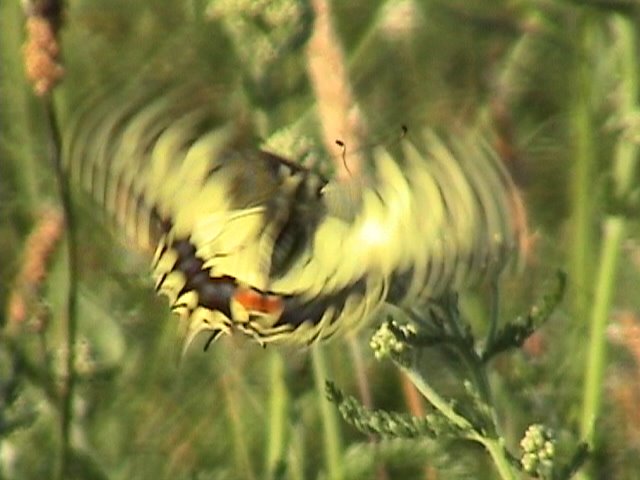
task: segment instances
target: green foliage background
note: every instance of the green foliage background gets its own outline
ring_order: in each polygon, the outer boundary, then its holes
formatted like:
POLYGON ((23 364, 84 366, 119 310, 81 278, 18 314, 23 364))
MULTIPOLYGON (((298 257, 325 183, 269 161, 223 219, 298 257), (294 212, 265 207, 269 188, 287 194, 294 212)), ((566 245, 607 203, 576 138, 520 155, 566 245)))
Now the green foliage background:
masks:
MULTIPOLYGON (((569 295, 531 345, 494 363, 490 378, 506 443, 515 450, 528 425, 543 422, 565 436, 590 437, 584 426, 589 380, 603 393, 593 440, 594 455, 585 475, 595 478, 635 479, 639 470, 640 331, 637 146, 640 138, 638 65, 640 5, 632 0, 534 1, 358 0, 332 3, 334 26, 347 58, 351 86, 367 122, 372 143, 389 140, 402 125, 430 126, 444 132, 479 121, 496 125, 505 159, 525 197, 534 244, 523 274, 505 275, 501 283, 503 318, 524 312, 558 267, 569 272, 569 295)), ((69 474, 76 478, 259 479, 348 478, 495 478, 486 454, 474 446, 394 439, 375 443, 341 421, 324 396, 324 378, 329 378, 347 392, 369 391, 374 407, 403 412, 409 409, 400 374, 390 363, 377 363, 367 347, 370 331, 361 332, 357 341, 335 340, 313 352, 267 348, 227 338, 204 355, 195 348, 181 364, 175 321, 153 293, 142 261, 119 242, 83 195, 76 195, 76 223, 81 258, 77 374, 71 441, 74 453, 69 474)), ((70 1, 62 33, 66 78, 55 101, 63 118, 84 93, 144 72, 179 71, 185 80, 206 79, 221 98, 238 105, 260 125, 263 139, 291 130, 317 140, 318 120, 306 70, 305 45, 313 27, 313 5, 302 0, 154 2, 70 1)), ((32 312, 45 326, 28 328, 16 340, 0 339, 0 479, 51 478, 59 467, 60 437, 56 390, 63 336, 61 326, 67 285, 65 249, 58 248, 32 312)), ((0 2, 0 246, 0 305, 7 305, 23 260, 25 242, 44 205, 59 203, 46 141, 46 119, 24 76, 21 53, 23 16, 19 1, 0 2)), ((465 297, 465 308, 481 333, 488 315, 482 292, 465 297)), ((452 367, 434 351, 431 372, 455 396, 452 367)), ((332 169, 331 151, 317 168, 332 169)), ((0 326, 7 324, 8 307, 1 309, 0 326)))

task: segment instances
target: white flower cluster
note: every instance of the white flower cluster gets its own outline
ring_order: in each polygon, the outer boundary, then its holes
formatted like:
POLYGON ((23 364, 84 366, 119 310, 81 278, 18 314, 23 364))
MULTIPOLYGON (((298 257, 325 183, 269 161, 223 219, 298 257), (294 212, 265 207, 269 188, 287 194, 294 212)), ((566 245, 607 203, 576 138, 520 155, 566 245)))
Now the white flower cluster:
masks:
POLYGON ((521 460, 521 464, 525 472, 536 474, 546 479, 551 474, 555 452, 555 439, 552 431, 543 425, 539 424, 530 425, 520 443, 523 453, 521 460))

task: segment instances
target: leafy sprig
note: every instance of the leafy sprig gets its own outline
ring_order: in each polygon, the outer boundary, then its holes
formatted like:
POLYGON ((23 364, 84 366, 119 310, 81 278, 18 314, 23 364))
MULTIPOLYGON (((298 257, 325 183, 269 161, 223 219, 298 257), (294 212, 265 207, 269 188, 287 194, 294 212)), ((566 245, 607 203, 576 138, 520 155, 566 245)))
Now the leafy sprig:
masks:
POLYGON ((481 348, 473 333, 470 323, 460 311, 457 294, 446 294, 421 312, 415 309, 408 312, 411 321, 405 324, 391 317, 375 332, 370 343, 377 359, 391 359, 412 382, 433 407, 433 412, 420 418, 404 413, 367 409, 353 397, 346 395, 331 382, 327 382, 327 396, 338 408, 343 418, 363 433, 389 438, 431 439, 436 442, 454 439, 479 443, 487 449, 502 479, 515 479, 522 473, 545 480, 565 480, 571 477, 587 459, 588 451, 584 444, 575 442, 570 448, 559 449, 553 429, 541 424, 533 424, 527 430, 521 442, 522 454, 518 456, 506 447, 507 443, 500 432, 499 417, 495 407, 487 373, 488 361, 496 355, 521 346, 527 338, 548 321, 564 294, 567 279, 563 272, 558 272, 554 283, 537 303, 531 306, 526 314, 518 317, 498 329, 498 310, 494 311, 492 333, 481 348), (420 363, 421 352, 434 347, 443 347, 457 355, 466 369, 460 380, 465 393, 459 398, 445 398, 436 388, 420 363))

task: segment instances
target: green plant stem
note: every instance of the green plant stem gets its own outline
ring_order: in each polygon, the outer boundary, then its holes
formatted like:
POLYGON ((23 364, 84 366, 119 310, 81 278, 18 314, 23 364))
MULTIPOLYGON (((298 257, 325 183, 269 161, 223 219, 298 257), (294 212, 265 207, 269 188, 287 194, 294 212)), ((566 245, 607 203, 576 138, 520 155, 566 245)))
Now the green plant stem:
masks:
MULTIPOLYGON (((638 65, 638 57, 640 53, 636 47, 638 38, 636 25, 630 20, 620 15, 616 15, 611 23, 617 36, 617 48, 620 52, 620 88, 617 95, 619 114, 622 130, 620 139, 617 144, 613 175, 615 183, 614 194, 619 198, 624 199, 636 185, 637 179, 636 174, 638 163, 638 141, 627 138, 627 121, 637 115, 640 106, 638 100, 638 90, 640 86, 640 69, 638 65)), ((633 130, 633 126, 628 130, 633 130)))
MULTIPOLYGON (((484 369, 482 361, 475 352, 470 349, 472 348, 461 345, 457 349, 465 365, 472 376, 475 386, 480 397, 485 404, 489 406, 492 405, 492 394, 488 378, 484 369)), ((497 419, 494 414, 492 416, 494 423, 494 430, 497 429, 497 419)))
POLYGON ((344 478, 343 468, 342 451, 338 414, 336 410, 326 397, 325 393, 326 371, 326 363, 323 350, 318 345, 314 345, 312 349, 312 357, 314 377, 316 388, 318 393, 324 437, 325 455, 327 474, 328 478, 332 480, 340 480, 344 478))
POLYGON ((244 433, 243 423, 238 410, 238 401, 231 385, 227 377, 224 377, 221 383, 225 396, 227 410, 230 421, 234 448, 236 459, 238 477, 252 480, 256 478, 252 468, 244 433))
POLYGON ((605 232, 600 259, 600 268, 598 272, 594 304, 590 323, 589 346, 586 366, 581 424, 581 432, 585 440, 592 446, 595 434, 594 423, 599 411, 601 400, 601 387, 606 359, 606 327, 610 309, 615 282, 621 244, 625 230, 625 220, 619 216, 606 219, 604 227, 605 232))
MULTIPOLYGON (((573 167, 572 202, 573 223, 571 237, 571 278, 579 284, 593 278, 593 237, 594 219, 593 182, 595 163, 594 131, 591 108, 592 72, 588 60, 594 43, 593 20, 588 12, 584 12, 578 19, 578 32, 576 37, 575 54, 576 62, 574 74, 574 95, 571 108, 574 168, 573 167)), ((589 313, 590 297, 573 291, 573 308, 575 318, 580 322, 589 313)))
POLYGON ((290 448, 288 449, 287 462, 287 480, 304 480, 305 476, 304 472, 305 468, 304 461, 305 457, 304 440, 304 429, 299 425, 292 430, 291 437, 290 448))
POLYGON ((269 353, 269 390, 270 394, 269 399, 269 411, 267 420, 266 449, 265 469, 267 478, 273 478, 276 468, 283 457, 285 441, 286 415, 288 403, 287 389, 284 380, 285 369, 281 353, 272 349, 269 353))
POLYGON ((408 367, 395 363, 407 376, 426 399, 432 405, 458 427, 462 430, 472 432, 473 428, 468 420, 454 411, 450 403, 440 396, 426 380, 422 374, 417 369, 408 367))
MULTIPOLYGON (((590 324, 589 348, 585 369, 583 404, 581 423, 581 432, 586 442, 592 447, 596 439, 594 425, 600 409, 603 377, 606 366, 606 328, 616 283, 621 247, 626 232, 626 219, 620 215, 608 215, 603 224, 604 235, 601 248, 594 303, 590 324)), ((618 38, 614 48, 620 60, 620 87, 617 93, 617 117, 624 121, 638 109, 638 76, 636 40, 635 28, 630 21, 617 15, 612 21, 612 26, 618 38)), ((622 131, 617 142, 613 170, 614 187, 613 194, 618 201, 624 201, 634 186, 633 180, 638 158, 638 147, 622 131)))
MULTIPOLYGON (((491 405, 492 401, 492 395, 488 379, 485 372, 481 358, 477 355, 472 346, 468 345, 466 342, 464 333, 459 324, 460 318, 460 313, 451 313, 446 317, 452 331, 458 340, 455 344, 456 349, 466 367, 473 377, 475 385, 482 399, 487 405, 491 405)), ((494 315, 498 314, 496 305, 490 314, 494 315)), ((497 324, 497 318, 492 318, 491 322, 497 324)), ((497 296, 497 284, 495 292, 497 296)))
POLYGON ((507 454, 502 441, 498 438, 485 438, 479 440, 488 452, 492 459, 501 478, 505 480, 510 479, 515 480, 519 478, 518 474, 507 454))
POLYGON ((70 191, 66 176, 62 166, 61 157, 61 136, 58 121, 51 99, 48 95, 43 100, 49 139, 49 156, 52 161, 56 176, 57 184, 65 218, 67 242, 68 286, 66 305, 67 307, 63 322, 64 352, 63 370, 61 376, 60 401, 60 451, 59 464, 56 478, 62 479, 68 477, 69 457, 71 452, 70 439, 70 433, 73 420, 73 402, 76 379, 75 366, 75 347, 77 332, 77 297, 78 275, 77 243, 70 191))
POLYGON ((481 444, 486 448, 492 459, 500 476, 504 480, 514 480, 518 478, 517 474, 499 437, 486 437, 482 436, 476 432, 470 422, 464 417, 455 412, 450 403, 440 396, 417 369, 397 364, 400 369, 406 374, 426 399, 441 413, 460 429, 468 432, 467 438, 481 444))

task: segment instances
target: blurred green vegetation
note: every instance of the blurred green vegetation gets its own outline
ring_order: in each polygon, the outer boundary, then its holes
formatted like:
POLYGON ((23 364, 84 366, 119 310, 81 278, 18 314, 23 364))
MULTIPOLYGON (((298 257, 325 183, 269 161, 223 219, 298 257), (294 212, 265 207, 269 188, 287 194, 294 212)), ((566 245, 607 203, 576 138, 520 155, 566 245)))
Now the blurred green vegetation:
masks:
MULTIPOLYGON (((638 146, 640 142, 640 84, 638 78, 640 4, 632 0, 465 1, 461 0, 357 0, 331 3, 337 38, 345 51, 350 82, 373 143, 393 138, 401 124, 454 132, 462 125, 483 122, 495 125, 496 146, 523 192, 532 233, 524 271, 500 278, 502 318, 509 319, 526 311, 558 268, 568 271, 568 294, 563 304, 521 350, 493 361, 490 378, 504 441, 514 452, 529 425, 542 423, 564 437, 589 440, 594 450, 584 478, 635 479, 640 468, 640 300, 637 294, 640 277, 638 146)), ((419 412, 402 376, 391 363, 376 362, 368 346, 371 331, 363 330, 354 343, 339 338, 313 352, 262 347, 227 337, 204 355, 196 347, 181 364, 175 320, 153 293, 143 260, 122 245, 85 196, 74 195, 80 270, 76 366, 69 478, 90 479, 285 479, 498 478, 486 454, 474 445, 402 439, 373 441, 341 421, 325 395, 324 378, 334 381, 342 390, 370 398, 372 407, 401 412, 419 412)), ((126 85, 129 79, 178 71, 189 82, 197 77, 259 124, 264 139, 290 129, 319 138, 314 93, 307 77, 305 47, 313 29, 314 1, 280 0, 276 2, 192 1, 112 2, 68 1, 62 31, 62 56, 67 75, 54 100, 62 121, 86 93, 110 84, 126 85)), ((21 334, 0 336, 0 479, 52 478, 60 463, 59 379, 68 273, 63 239, 52 254, 42 286, 28 293, 28 310, 21 334)), ((28 241, 46 206, 59 205, 46 136, 46 118, 23 73, 24 16, 19 1, 0 2, 0 280, 0 326, 8 329, 11 296, 24 263, 28 241)), ((463 299, 477 332, 486 330, 488 287, 463 299)), ((455 389, 448 357, 432 352, 430 370, 446 391, 455 389)))

